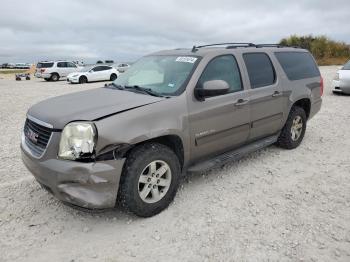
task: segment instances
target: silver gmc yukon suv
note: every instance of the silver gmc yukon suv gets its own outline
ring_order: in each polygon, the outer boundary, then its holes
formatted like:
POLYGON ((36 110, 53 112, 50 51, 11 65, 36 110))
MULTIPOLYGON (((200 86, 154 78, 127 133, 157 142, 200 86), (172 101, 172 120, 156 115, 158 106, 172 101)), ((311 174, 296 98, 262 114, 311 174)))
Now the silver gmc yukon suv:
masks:
POLYGON ((67 203, 89 209, 101 209, 114 207, 118 204, 139 216, 146 217, 154 215, 165 209, 173 200, 182 177, 188 172, 200 172, 237 159, 249 153, 272 144, 288 149, 296 148, 303 139, 307 123, 320 109, 323 90, 323 81, 314 59, 307 50, 291 47, 234 43, 226 43, 157 52, 143 57, 111 84, 99 88, 56 97, 40 102, 29 109, 24 127, 21 145, 23 162, 41 185, 59 199, 67 203))

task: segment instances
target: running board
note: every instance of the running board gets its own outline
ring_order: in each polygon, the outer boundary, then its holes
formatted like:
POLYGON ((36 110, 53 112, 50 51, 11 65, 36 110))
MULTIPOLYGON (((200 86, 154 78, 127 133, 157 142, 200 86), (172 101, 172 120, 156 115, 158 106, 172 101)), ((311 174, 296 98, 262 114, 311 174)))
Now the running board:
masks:
POLYGON ((273 135, 275 136, 270 136, 252 143, 235 150, 231 151, 225 153, 205 161, 197 163, 192 166, 189 167, 187 171, 190 172, 203 172, 210 169, 214 168, 214 167, 223 165, 229 162, 237 160, 243 157, 248 154, 256 151, 275 143, 277 140, 279 135, 273 135))

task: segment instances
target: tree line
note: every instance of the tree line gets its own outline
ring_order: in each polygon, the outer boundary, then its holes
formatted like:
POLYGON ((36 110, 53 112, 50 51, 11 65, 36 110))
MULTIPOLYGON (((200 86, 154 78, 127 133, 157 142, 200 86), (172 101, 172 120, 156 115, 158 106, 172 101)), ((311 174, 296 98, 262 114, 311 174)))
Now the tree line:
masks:
POLYGON ((295 46, 303 48, 309 50, 313 55, 317 61, 319 65, 343 64, 350 59, 350 46, 344 42, 335 41, 325 36, 311 36, 313 35, 301 36, 293 35, 289 37, 282 39, 279 44, 286 46, 295 46))

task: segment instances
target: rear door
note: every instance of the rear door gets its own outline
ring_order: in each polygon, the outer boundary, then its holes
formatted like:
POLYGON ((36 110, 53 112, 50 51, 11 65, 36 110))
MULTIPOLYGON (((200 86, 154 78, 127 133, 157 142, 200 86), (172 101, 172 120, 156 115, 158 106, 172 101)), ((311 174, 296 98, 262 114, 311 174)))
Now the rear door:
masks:
POLYGON ((60 77, 66 77, 68 74, 67 66, 67 62, 57 62, 57 73, 58 73, 60 77))
POLYGON ((249 135, 250 124, 249 97, 248 91, 243 88, 240 70, 235 57, 231 54, 218 56, 209 61, 202 73, 195 88, 200 88, 205 81, 216 80, 224 80, 229 84, 230 88, 229 93, 222 95, 207 98, 203 101, 199 101, 193 97, 189 96, 188 109, 189 107, 189 118, 191 145, 191 157, 194 161, 220 154, 245 143, 249 135))
POLYGON ((258 52, 254 53, 244 53, 243 57, 250 83, 250 108, 251 128, 249 140, 251 141, 270 135, 277 133, 282 128, 283 118, 282 95, 283 95, 279 80, 272 62, 268 54, 264 52, 258 52))
POLYGON ((67 62, 66 64, 67 68, 66 66, 67 74, 65 75, 67 75, 71 73, 76 72, 78 68, 77 69, 77 65, 71 62, 67 62))
POLYGON ((101 71, 100 80, 110 80, 111 73, 111 69, 113 69, 109 66, 103 66, 103 69, 101 71))

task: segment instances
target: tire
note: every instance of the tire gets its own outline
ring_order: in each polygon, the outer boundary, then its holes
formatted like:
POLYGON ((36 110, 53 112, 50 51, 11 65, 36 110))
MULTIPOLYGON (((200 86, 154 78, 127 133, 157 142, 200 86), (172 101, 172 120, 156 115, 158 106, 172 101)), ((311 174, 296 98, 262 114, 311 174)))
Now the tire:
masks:
POLYGON ((305 111, 301 107, 295 106, 293 106, 290 112, 287 120, 282 130, 278 139, 277 143, 276 143, 279 147, 287 149, 293 149, 299 146, 305 134, 306 129, 307 119, 305 111), (301 127, 300 128, 300 123, 301 123, 301 127), (295 128, 298 126, 299 128, 295 128))
POLYGON ((16 77, 16 81, 21 81, 21 78, 20 77, 16 77))
POLYGON ((50 80, 55 82, 59 80, 59 75, 57 73, 53 73, 52 75, 51 73, 51 77, 50 80))
POLYGON ((165 209, 171 203, 175 196, 178 188, 181 176, 181 170, 179 160, 175 153, 169 147, 156 143, 148 143, 139 146, 133 149, 128 156, 124 166, 119 189, 118 198, 118 202, 129 211, 141 217, 148 217, 156 215, 165 209), (157 183, 160 183, 160 178, 165 186, 158 186, 157 183), (163 173, 158 177, 158 170, 163 173), (152 173, 152 166, 155 166, 154 171, 152 173), (152 193, 157 191, 159 195, 152 193), (144 177, 141 183, 141 176, 144 177), (143 199, 141 195, 145 196, 143 199), (164 166, 166 171, 163 170, 164 166), (144 194, 144 192, 150 192, 144 194))
POLYGON ((83 84, 88 82, 87 78, 85 77, 87 76, 80 76, 79 80, 79 84, 83 84))
POLYGON ((30 77, 26 77, 26 80, 30 80, 30 77))
POLYGON ((117 75, 115 74, 111 74, 110 79, 110 81, 113 81, 117 79, 117 75))

